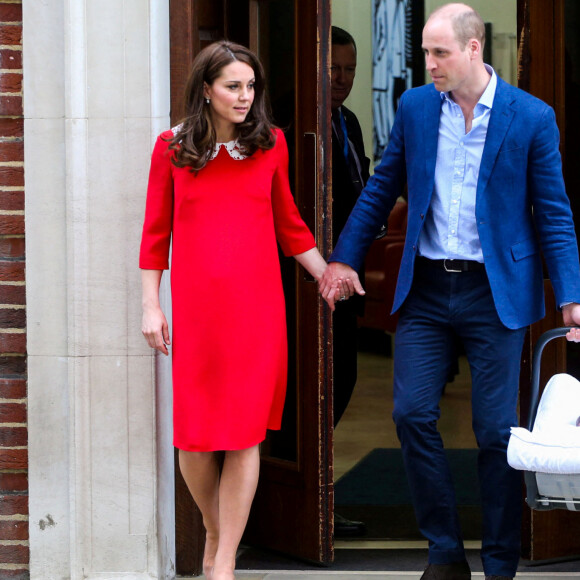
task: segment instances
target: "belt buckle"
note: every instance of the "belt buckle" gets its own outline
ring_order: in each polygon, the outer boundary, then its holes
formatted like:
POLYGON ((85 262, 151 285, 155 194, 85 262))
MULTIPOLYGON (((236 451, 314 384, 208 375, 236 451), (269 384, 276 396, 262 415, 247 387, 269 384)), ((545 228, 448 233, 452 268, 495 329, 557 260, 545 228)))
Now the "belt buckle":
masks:
POLYGON ((460 273, 463 271, 460 269, 453 269, 452 267, 448 267, 447 264, 447 262, 452 262, 455 260, 451 259, 444 259, 443 261, 443 265, 446 272, 451 273, 460 273))

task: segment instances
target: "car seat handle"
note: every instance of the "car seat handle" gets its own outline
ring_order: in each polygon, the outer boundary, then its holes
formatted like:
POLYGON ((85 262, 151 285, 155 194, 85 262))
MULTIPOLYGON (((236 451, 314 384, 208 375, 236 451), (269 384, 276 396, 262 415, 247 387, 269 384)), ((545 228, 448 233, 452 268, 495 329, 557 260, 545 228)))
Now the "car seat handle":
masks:
POLYGON ((530 397, 530 403, 527 430, 532 431, 536 416, 539 404, 540 368, 541 370, 541 358, 544 348, 548 342, 556 338, 563 337, 570 331, 571 327, 562 327, 549 330, 543 333, 538 339, 533 350, 532 363, 532 373, 530 397))

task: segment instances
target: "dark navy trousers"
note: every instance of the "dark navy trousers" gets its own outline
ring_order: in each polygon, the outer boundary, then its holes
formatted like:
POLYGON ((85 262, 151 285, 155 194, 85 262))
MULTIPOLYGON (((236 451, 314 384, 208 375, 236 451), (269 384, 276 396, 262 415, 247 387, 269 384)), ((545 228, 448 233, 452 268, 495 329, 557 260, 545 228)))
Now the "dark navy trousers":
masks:
POLYGON ((395 339, 394 362, 394 418, 401 447, 419 528, 429 542, 429 562, 437 564, 451 563, 465 559, 453 485, 437 424, 440 414, 439 402, 454 359, 456 340, 462 341, 470 365, 472 382, 472 424, 478 446, 478 473, 481 490, 483 521, 482 561, 486 575, 515 576, 520 554, 521 496, 521 475, 508 465, 506 455, 511 426, 517 425, 517 408, 520 362, 525 329, 509 330, 499 320, 485 271, 451 273, 423 262, 416 265, 412 289, 401 309, 395 339))

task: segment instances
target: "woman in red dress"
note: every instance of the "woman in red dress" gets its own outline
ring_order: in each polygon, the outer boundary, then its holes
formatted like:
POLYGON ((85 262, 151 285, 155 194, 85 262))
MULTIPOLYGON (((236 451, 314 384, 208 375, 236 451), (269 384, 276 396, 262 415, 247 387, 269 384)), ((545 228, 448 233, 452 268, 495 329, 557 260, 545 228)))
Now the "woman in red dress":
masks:
POLYGON ((203 572, 214 580, 234 579, 235 557, 258 482, 260 442, 264 440, 267 429, 280 429, 286 386, 287 358, 285 311, 277 244, 319 280, 327 264, 316 249, 314 238, 299 215, 288 184, 288 153, 284 136, 269 120, 262 67, 256 56, 246 48, 223 40, 206 47, 195 59, 186 90, 186 117, 182 124, 160 135, 153 150, 140 257, 143 291, 143 332, 150 346, 166 355, 172 342, 174 409, 174 444, 179 450, 180 470, 202 515, 206 532, 203 572), (170 243, 173 322, 173 341, 159 302, 159 286, 163 270, 169 267, 170 243), (217 452, 225 450, 225 459, 220 473, 217 452))

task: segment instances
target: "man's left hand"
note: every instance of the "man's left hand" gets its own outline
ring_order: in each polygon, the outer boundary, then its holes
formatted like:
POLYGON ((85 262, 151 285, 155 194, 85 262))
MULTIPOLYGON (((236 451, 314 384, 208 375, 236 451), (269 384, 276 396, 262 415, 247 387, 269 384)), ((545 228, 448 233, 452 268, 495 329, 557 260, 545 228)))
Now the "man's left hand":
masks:
POLYGON ((580 342, 580 321, 580 304, 576 303, 571 303, 562 307, 563 318, 565 327, 566 326, 574 327, 566 335, 567 340, 575 342, 580 342))

